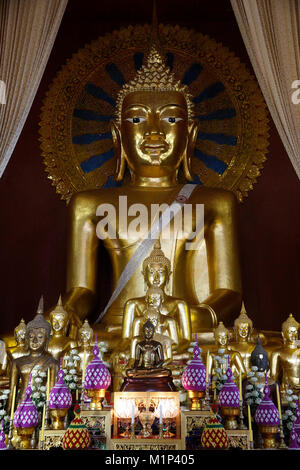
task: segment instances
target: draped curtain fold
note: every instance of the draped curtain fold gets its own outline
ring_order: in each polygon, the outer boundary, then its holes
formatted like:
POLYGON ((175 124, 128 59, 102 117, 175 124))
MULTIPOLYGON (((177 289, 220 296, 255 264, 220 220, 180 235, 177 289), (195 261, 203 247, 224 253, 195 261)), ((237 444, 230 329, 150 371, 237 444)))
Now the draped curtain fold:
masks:
POLYGON ((293 104, 292 96, 295 91, 292 87, 293 82, 300 79, 300 6, 298 0, 230 0, 241 33, 260 86, 279 134, 292 164, 300 179, 300 104, 293 104))
POLYGON ((4 171, 13 151, 27 117, 35 96, 46 65, 67 4, 67 0, 0 0, 0 78, 2 82, 2 104, 3 102, 3 81, 5 85, 6 104, 0 105, 0 179, 4 171))

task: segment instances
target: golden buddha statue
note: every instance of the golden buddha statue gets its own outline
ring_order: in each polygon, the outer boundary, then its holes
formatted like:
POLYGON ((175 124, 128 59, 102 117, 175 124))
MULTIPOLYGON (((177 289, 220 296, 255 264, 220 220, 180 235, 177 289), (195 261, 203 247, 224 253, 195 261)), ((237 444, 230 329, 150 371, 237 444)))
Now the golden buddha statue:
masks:
POLYGON ((66 336, 69 321, 68 318, 68 313, 64 309, 62 304, 61 295, 54 310, 51 311, 49 316, 51 328, 53 333, 48 346, 48 350, 54 358, 58 361, 63 357, 67 350, 71 347, 75 347, 75 343, 71 339, 66 336))
MULTIPOLYGON (((179 174, 187 181, 193 181, 192 168, 192 156, 200 124, 193 117, 193 104, 187 86, 179 83, 166 65, 154 40, 144 64, 138 71, 134 79, 122 87, 117 98, 116 119, 111 121, 111 129, 115 154, 117 162, 115 176, 116 181, 122 181, 127 167, 130 175, 130 182, 113 189, 109 188, 84 191, 73 196, 69 204, 71 226, 68 246, 67 291, 64 301, 64 308, 68 311, 72 328, 70 334, 74 339, 79 322, 87 316, 94 306, 97 290, 97 258, 96 253, 100 237, 109 253, 113 270, 113 290, 117 285, 122 273, 146 234, 129 233, 123 224, 127 207, 134 209, 137 202, 148 210, 148 228, 151 227, 151 209, 155 203, 158 213, 163 203, 171 204, 184 187, 179 181, 179 174), (116 217, 110 230, 105 230, 105 221, 96 210, 110 207, 116 217), (123 204, 126 199, 126 210, 123 204)), ((183 233, 180 239, 174 222, 170 224, 170 237, 164 241, 164 251, 171 264, 173 273, 170 285, 170 295, 185 300, 190 307, 192 331, 198 333, 201 329, 215 327, 218 320, 230 322, 240 310, 241 300, 241 281, 238 250, 237 223, 237 202, 233 193, 222 189, 196 186, 188 200, 192 210, 192 223, 189 231, 183 233), (200 241, 195 231, 196 223, 196 206, 203 203, 205 225, 201 233, 203 237, 200 241), (195 241, 195 249, 186 251, 186 242, 195 241)), ((143 297, 143 282, 136 268, 106 312, 97 328, 100 338, 108 342, 112 350, 120 348, 120 340, 122 332, 123 308, 128 300, 143 297)), ((187 218, 183 210, 182 224, 187 227, 187 218)), ((130 210, 128 222, 133 220, 130 210)))
POLYGON ((230 347, 239 353, 242 358, 246 371, 250 372, 252 367, 251 360, 251 355, 257 344, 252 341, 253 323, 247 314, 245 307, 243 302, 241 312, 238 318, 235 319, 234 323, 235 341, 230 343, 230 347))
POLYGON ((154 339, 162 343, 164 350, 165 363, 171 362, 173 358, 173 349, 175 349, 179 342, 177 325, 175 319, 167 315, 163 315, 161 311, 164 300, 164 294, 163 290, 156 286, 148 288, 145 298, 146 306, 142 314, 136 316, 133 322, 132 332, 131 353, 131 358, 135 358, 136 345, 142 337, 143 326, 149 319, 154 326, 154 339))
POLYGON ((12 357, 9 351, 7 350, 6 345, 4 341, 0 339, 0 388, 3 388, 9 385, 9 377, 10 369, 12 361, 12 357))
POLYGON ((15 346, 11 346, 9 349, 13 359, 16 359, 29 353, 26 343, 25 337, 26 335, 26 325, 24 319, 21 319, 20 323, 18 324, 14 330, 15 346))
MULTIPOLYGON (((189 307, 184 300, 175 298, 166 294, 164 291, 170 280, 171 270, 171 264, 169 259, 164 256, 159 239, 155 243, 154 247, 149 257, 144 259, 142 271, 145 285, 148 290, 145 296, 133 299, 129 299, 125 304, 123 320, 122 336, 123 340, 131 338, 139 335, 134 334, 132 326, 135 322, 139 324, 140 320, 136 322, 135 318, 141 319, 146 309, 154 303, 156 298, 160 303, 159 309, 160 313, 166 317, 164 322, 168 322, 169 328, 169 334, 173 344, 172 348, 178 353, 187 349, 191 341, 191 324, 189 307), (154 294, 153 287, 159 288, 161 291, 154 294), (161 302, 158 298, 161 297, 161 302)), ((172 360, 172 352, 169 347, 165 352, 165 356, 172 360)), ((155 334, 158 334, 158 328, 155 328, 155 334)), ((134 348, 131 355, 134 358, 134 348)), ((126 344, 124 340, 122 344, 126 344)))
POLYGON ((245 378, 247 375, 246 369, 242 358, 239 352, 233 349, 229 344, 229 330, 224 326, 223 322, 219 322, 218 327, 214 329, 215 345, 213 346, 209 345, 203 347, 203 352, 207 352, 208 349, 210 353, 208 367, 210 376, 213 373, 216 366, 215 359, 216 356, 219 356, 220 351, 222 351, 222 356, 228 359, 224 368, 224 374, 230 361, 230 366, 234 375, 236 379, 241 372, 243 378, 245 378))
POLYGON ((42 371, 46 372, 44 381, 46 382, 40 385, 46 385, 47 379, 47 371, 50 370, 50 389, 54 386, 57 378, 57 373, 59 368, 59 364, 47 350, 51 328, 49 323, 43 318, 43 299, 41 297, 36 317, 27 324, 25 338, 28 348, 29 354, 13 360, 10 375, 10 392, 8 406, 8 410, 10 410, 14 387, 16 387, 17 394, 16 403, 16 408, 24 399, 29 377, 35 366, 39 365, 42 371))
POLYGON ((276 351, 273 352, 271 356, 271 377, 280 384, 282 393, 283 393, 288 385, 289 384, 292 389, 296 391, 300 391, 300 350, 298 344, 298 332, 300 324, 295 319, 291 313, 286 321, 282 325, 282 334, 284 345, 276 351))
MULTIPOLYGON (((93 330, 90 326, 88 320, 85 320, 83 324, 79 329, 78 334, 76 350, 78 351, 78 355, 80 358, 80 363, 77 364, 78 369, 78 373, 82 373, 83 364, 85 364, 85 368, 94 358, 93 349, 94 345, 95 345, 93 336, 94 334, 93 330)), ((73 347, 69 349, 74 349, 73 347)))

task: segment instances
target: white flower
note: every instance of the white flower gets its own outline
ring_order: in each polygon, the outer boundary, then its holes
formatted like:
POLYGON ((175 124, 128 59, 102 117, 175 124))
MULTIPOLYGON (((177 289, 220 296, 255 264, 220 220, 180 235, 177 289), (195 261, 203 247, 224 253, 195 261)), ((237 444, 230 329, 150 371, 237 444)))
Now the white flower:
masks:
POLYGON ((252 392, 249 392, 245 394, 245 398, 248 399, 246 398, 252 397, 252 392))
POLYGON ((180 402, 184 403, 185 402, 187 398, 187 394, 183 391, 180 391, 180 402))
POLYGON ((2 390, 2 393, 8 395, 10 394, 10 390, 8 389, 4 389, 6 390, 2 390))
MULTIPOLYGON (((72 351, 71 349, 71 354, 73 355, 77 355, 78 354, 78 350, 77 349, 73 349, 72 351)), ((66 356, 64 357, 69 358, 69 355, 68 357, 66 356)))
POLYGON ((76 384, 74 383, 70 383, 69 386, 70 389, 76 389, 76 384))
POLYGON ((68 369, 63 369, 64 374, 67 374, 68 373, 68 369))
POLYGON ((37 407, 39 408, 43 408, 43 407, 45 403, 44 401, 40 401, 39 403, 38 401, 37 407))
POLYGON ((77 370, 76 372, 76 369, 72 369, 74 368, 70 369, 69 374, 76 374, 77 370))
POLYGON ((260 399, 262 398, 256 398, 255 401, 256 404, 260 404, 262 400, 260 399))
POLYGON ((220 356, 215 355, 217 356, 215 356, 215 361, 218 361, 216 362, 220 361, 220 356))
POLYGON ((292 395, 293 400, 297 401, 298 400, 298 396, 296 395, 292 395))
POLYGON ((37 392, 36 392, 32 394, 31 397, 33 399, 39 398, 40 394, 37 392))
POLYGON ((36 377, 38 375, 38 371, 37 370, 33 370, 32 373, 32 377, 36 377))
POLYGON ((5 395, 1 395, 0 398, 0 400, 7 400, 7 396, 5 395))
POLYGON ((257 366, 253 366, 252 368, 252 372, 253 370, 254 372, 258 371, 258 367, 257 366))
POLYGON ((70 359, 70 356, 69 355, 65 355, 64 357, 64 361, 65 359, 66 361, 70 359))
POLYGON ((212 378, 212 381, 217 381, 218 379, 216 375, 215 374, 212 378))
POLYGON ((2 416, 6 415, 6 411, 2 409, 0 411, 0 416, 2 416))
POLYGON ((246 400, 247 404, 251 405, 252 403, 253 405, 253 399, 249 398, 251 399, 248 399, 246 400))
POLYGON ((42 383, 43 382, 42 378, 38 377, 36 377, 35 380, 36 383, 42 383))
POLYGON ((68 365, 69 367, 73 367, 75 365, 73 361, 74 360, 70 361, 69 360, 68 365))
POLYGON ((219 374, 220 372, 221 374, 221 368, 217 368, 216 367, 215 372, 219 374))
POLYGON ((285 420, 289 417, 285 414, 283 414, 282 417, 283 420, 285 420))
POLYGON ((45 372, 41 372, 40 371, 39 376, 43 378, 47 376, 47 373, 45 372))
POLYGON ((252 390, 253 389, 253 385, 249 384, 246 386, 246 390, 252 390))
POLYGON ((72 376, 69 374, 68 374, 63 378, 68 381, 72 379, 72 376))
POLYGON ((253 377, 254 376, 254 372, 249 372, 247 376, 248 377, 253 377))
POLYGON ((297 419, 297 417, 295 416, 291 416, 291 420, 294 421, 298 420, 297 419))
POLYGON ((220 358, 219 363, 221 364, 225 364, 227 362, 225 358, 220 358))
POLYGON ((285 414, 288 416, 291 416, 293 414, 291 410, 286 410, 285 414))
POLYGON ((45 392, 46 390, 46 386, 40 386, 40 390, 41 392, 45 392))
POLYGON ((258 378, 253 376, 253 378, 252 376, 249 380, 254 383, 258 381, 258 378))
POLYGON ((287 396, 286 399, 286 401, 290 402, 294 401, 293 400, 291 396, 287 396))
POLYGON ((227 378, 228 378, 226 374, 222 374, 221 376, 221 380, 227 380, 227 378))
POLYGON ((259 393, 257 391, 253 391, 252 394, 252 396, 257 397, 259 396, 259 393))
POLYGON ((256 372, 257 377, 264 377, 265 375, 265 373, 263 372, 258 371, 257 374, 256 372))
POLYGON ((288 405, 292 408, 296 408, 297 406, 297 404, 293 402, 288 405))
POLYGON ((37 364, 39 365, 34 366, 35 371, 36 370, 40 370, 42 368, 41 365, 37 364))
POLYGON ((74 382, 77 382, 79 380, 77 376, 74 376, 73 379, 74 382))
POLYGON ((187 350, 188 352, 193 353, 193 348, 188 348, 187 350))
POLYGON ((220 354, 224 354, 225 350, 224 348, 220 348, 219 350, 218 348, 218 353, 220 354))
POLYGON ((293 426, 292 422, 288 422, 287 424, 287 428, 290 430, 291 430, 293 426))
POLYGON ((289 395, 293 395, 293 391, 290 389, 289 389, 285 392, 289 395))

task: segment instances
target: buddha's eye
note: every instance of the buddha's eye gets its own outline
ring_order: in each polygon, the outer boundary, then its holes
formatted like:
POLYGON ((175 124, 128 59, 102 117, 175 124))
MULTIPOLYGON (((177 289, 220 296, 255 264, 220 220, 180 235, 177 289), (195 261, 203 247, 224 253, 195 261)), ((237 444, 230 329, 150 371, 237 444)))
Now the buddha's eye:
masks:
POLYGON ((126 120, 130 122, 135 124, 140 123, 145 121, 147 119, 144 117, 133 117, 131 118, 126 118, 126 120))
POLYGON ((174 123, 178 122, 182 120, 182 118, 178 117, 165 117, 163 118, 162 119, 162 120, 170 123, 174 123))

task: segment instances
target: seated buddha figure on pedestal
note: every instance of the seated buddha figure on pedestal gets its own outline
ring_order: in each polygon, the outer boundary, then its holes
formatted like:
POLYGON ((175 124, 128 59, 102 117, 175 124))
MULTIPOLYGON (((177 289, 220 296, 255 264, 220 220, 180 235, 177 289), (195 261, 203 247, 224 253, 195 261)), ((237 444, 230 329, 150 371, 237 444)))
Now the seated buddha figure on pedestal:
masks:
POLYGON ((217 328, 214 330, 215 346, 207 345, 203 347, 203 351, 207 353, 207 349, 210 352, 208 368, 209 368, 209 374, 212 374, 217 366, 215 357, 222 355, 221 356, 226 359, 226 364, 224 364, 224 368, 223 372, 225 373, 229 363, 232 370, 234 376, 237 378, 241 372, 243 378, 247 377, 246 370, 242 358, 239 352, 235 350, 228 344, 229 340, 229 333, 228 329, 224 326, 223 322, 220 322, 217 328))
POLYGON ((146 302, 145 309, 141 315, 136 315, 133 322, 132 332, 131 353, 131 358, 135 358, 136 344, 142 339, 143 333, 143 326, 149 319, 154 327, 154 339, 160 342, 163 346, 164 350, 165 364, 171 362, 173 358, 173 349, 176 349, 179 341, 178 336, 178 328, 176 322, 171 316, 161 314, 161 310, 164 300, 164 292, 158 287, 154 286, 149 288, 146 294, 145 299, 146 302))
POLYGON ((282 347, 273 352, 271 356, 271 377, 280 384, 282 394, 290 386, 293 390, 299 392, 300 388, 300 349, 298 345, 298 338, 299 324, 295 319, 291 313, 286 321, 282 325, 282 335, 284 343, 282 347))
MULTIPOLYGON (((98 258, 96 254, 101 237, 110 256, 113 275, 112 292, 116 288, 124 270, 147 233, 129 233, 119 219, 124 215, 120 202, 121 196, 126 198, 127 208, 133 209, 137 203, 147 209, 149 231, 151 226, 151 208, 155 205, 162 211, 161 205, 174 202, 180 191, 187 187, 178 180, 193 182, 192 159, 200 123, 194 119, 192 98, 186 85, 180 83, 167 66, 159 45, 153 40, 143 66, 137 72, 136 77, 122 87, 117 97, 115 119, 111 121, 111 130, 116 161, 115 181, 122 182, 127 168, 128 180, 121 187, 89 190, 75 194, 69 204, 71 226, 69 232, 67 282, 67 292, 64 298, 64 307, 69 313, 71 325, 71 337, 76 337, 78 319, 83 320, 93 309, 97 293, 97 278, 98 258), (113 206, 115 217, 110 219, 111 230, 107 231, 97 208, 113 206)), ((231 322, 239 311, 241 303, 241 280, 239 263, 237 229, 237 202, 233 193, 222 189, 196 185, 186 200, 192 209, 188 217, 182 210, 182 226, 187 228, 179 239, 178 230, 174 223, 170 223, 170 237, 164 240, 164 252, 172 267, 172 280, 170 291, 175 299, 184 299, 179 312, 179 305, 169 297, 165 297, 165 306, 169 305, 167 313, 170 317, 177 308, 178 324, 180 324, 181 310, 187 319, 186 304, 190 307, 192 333, 217 326, 217 320, 231 322), (204 227, 199 238, 196 234, 196 204, 204 204, 204 227), (195 242, 194 249, 187 251, 186 242, 195 242)), ((145 293, 139 267, 143 261, 143 257, 133 274, 129 276, 114 301, 100 318, 97 327, 98 337, 109 343, 110 351, 120 350, 124 306, 128 300, 141 298, 145 293)), ((181 324, 179 344, 191 334, 186 328, 186 337, 181 324)), ((135 217, 128 213, 128 225, 135 217)), ((125 327, 130 329, 131 319, 125 327)), ((130 339, 130 333, 126 332, 125 337, 130 339)))
POLYGON ((76 349, 80 358, 80 362, 77 369, 78 374, 82 374, 83 363, 85 367, 93 360, 94 356, 93 352, 93 348, 95 344, 94 339, 94 333, 87 320, 85 320, 78 332, 77 346, 70 348, 72 349, 76 349))
POLYGON ((143 333, 144 339, 136 344, 135 353, 135 360, 133 368, 126 371, 127 376, 122 384, 121 391, 171 391, 176 390, 172 380, 172 374, 170 370, 163 368, 164 358, 163 345, 159 342, 154 340, 154 326, 149 318, 143 326, 143 333))
POLYGON ((8 404, 8 411, 10 408, 14 388, 16 385, 16 407, 24 400, 26 389, 28 385, 29 377, 35 366, 39 365, 45 374, 44 384, 40 385, 46 385, 48 368, 50 371, 50 389, 54 387, 57 377, 57 373, 59 368, 59 364, 47 350, 48 343, 50 338, 50 334, 51 328, 49 323, 43 318, 43 298, 41 298, 35 318, 26 325, 26 334, 25 338, 29 354, 25 355, 13 360, 10 375, 10 392, 8 404))
POLYGON ((75 345, 73 341, 69 339, 66 335, 69 321, 68 318, 68 313, 64 309, 62 303, 61 297, 60 296, 58 302, 54 310, 51 311, 49 317, 52 330, 52 336, 49 342, 48 350, 52 355, 55 359, 59 361, 64 355, 69 348, 75 345))

